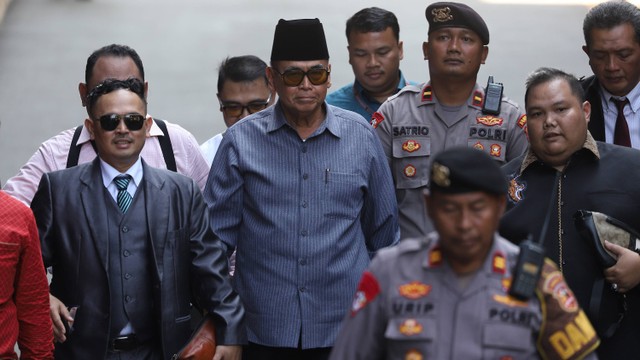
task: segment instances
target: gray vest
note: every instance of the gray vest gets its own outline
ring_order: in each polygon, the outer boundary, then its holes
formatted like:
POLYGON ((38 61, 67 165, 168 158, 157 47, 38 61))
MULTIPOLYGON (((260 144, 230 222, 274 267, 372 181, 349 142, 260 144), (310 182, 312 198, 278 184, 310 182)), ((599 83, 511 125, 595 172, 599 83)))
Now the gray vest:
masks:
POLYGON ((111 337, 117 336, 127 323, 131 321, 134 331, 139 339, 145 340, 154 336, 154 309, 152 287, 154 269, 152 259, 152 251, 147 229, 144 189, 141 185, 136 192, 131 205, 126 214, 122 214, 116 203, 105 188, 104 194, 106 198, 108 221, 109 259, 108 263, 109 269, 110 295, 111 337))

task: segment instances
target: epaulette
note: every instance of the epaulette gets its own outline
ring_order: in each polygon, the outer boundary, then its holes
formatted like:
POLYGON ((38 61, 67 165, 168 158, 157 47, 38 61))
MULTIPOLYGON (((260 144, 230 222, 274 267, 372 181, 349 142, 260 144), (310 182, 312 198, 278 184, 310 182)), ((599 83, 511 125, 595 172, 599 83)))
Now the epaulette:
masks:
POLYGON ((410 84, 408 84, 395 94, 388 97, 387 101, 389 101, 404 95, 409 94, 413 94, 418 93, 422 90, 419 86, 410 84))

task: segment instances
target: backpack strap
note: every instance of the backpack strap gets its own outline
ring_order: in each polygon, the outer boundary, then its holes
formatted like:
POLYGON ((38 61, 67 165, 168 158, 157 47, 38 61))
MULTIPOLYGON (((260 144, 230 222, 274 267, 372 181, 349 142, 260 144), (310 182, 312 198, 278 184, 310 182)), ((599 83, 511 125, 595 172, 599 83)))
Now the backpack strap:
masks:
POLYGON ((81 146, 78 146, 77 143, 83 128, 83 125, 79 125, 76 129, 74 133, 69 151, 67 159, 66 168, 75 167, 78 163, 80 150, 81 146))
POLYGON ((168 170, 175 172, 177 172, 177 168, 174 154, 171 141, 165 121, 158 119, 153 118, 155 122, 163 132, 164 136, 158 138, 159 143, 161 148, 166 165, 168 170))

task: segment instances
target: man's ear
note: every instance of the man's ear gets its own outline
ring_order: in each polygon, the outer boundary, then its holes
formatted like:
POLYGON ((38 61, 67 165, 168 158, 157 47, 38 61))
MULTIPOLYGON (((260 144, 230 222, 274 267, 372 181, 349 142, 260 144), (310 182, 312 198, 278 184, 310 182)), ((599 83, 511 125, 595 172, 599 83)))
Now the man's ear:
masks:
POLYGON ((86 107, 87 105, 86 101, 87 91, 87 87, 85 83, 79 83, 78 88, 81 101, 83 107, 86 107))
POLYGON ((84 122, 84 125, 88 132, 89 132, 91 141, 92 140, 95 140, 94 126, 94 122, 91 119, 87 118, 86 118, 84 122))
POLYGON ((589 56, 589 49, 587 45, 583 45, 582 47, 583 53, 584 51, 586 55, 589 56))
POLYGON ((425 43, 424 41, 422 47, 424 58, 424 60, 428 60, 429 58, 429 52, 428 47, 429 49, 429 44, 426 40, 425 43))
POLYGON ((144 125, 145 127, 145 133, 147 138, 150 138, 150 130, 153 123, 153 120, 151 116, 147 115, 144 125))
POLYGON ((148 93, 148 82, 145 81, 144 86, 144 98, 147 99, 148 93))

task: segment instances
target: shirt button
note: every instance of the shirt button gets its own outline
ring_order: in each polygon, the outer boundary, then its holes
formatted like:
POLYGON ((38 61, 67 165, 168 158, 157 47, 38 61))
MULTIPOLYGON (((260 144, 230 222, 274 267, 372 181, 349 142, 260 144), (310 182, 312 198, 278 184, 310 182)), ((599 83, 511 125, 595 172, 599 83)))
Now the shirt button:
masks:
POLYGON ((308 205, 307 201, 303 201, 302 203, 302 207, 305 208, 309 207, 308 206, 308 205))
POLYGON ((130 256, 130 252, 128 250, 124 250, 123 253, 124 256, 126 257, 130 256))
POLYGON ((304 175, 303 173, 303 179, 306 180, 307 180, 309 176, 306 172, 304 175))
POLYGON ((126 302, 130 302, 132 298, 130 297, 132 296, 127 295, 126 297, 125 295, 125 300, 126 302))
POLYGON ((305 145, 302 149, 302 153, 307 153, 307 148, 305 145))
POLYGON ((307 263, 306 259, 302 259, 299 261, 300 265, 304 265, 303 266, 307 264, 307 263))
POLYGON ((306 236, 308 235, 308 231, 306 230, 302 230, 301 233, 302 236, 306 236))
POLYGON ((132 276, 131 274, 127 273, 124 275, 125 280, 126 279, 127 280, 131 278, 132 276))
POLYGON ((127 233, 129 229, 128 228, 127 226, 123 226, 122 228, 122 232, 127 233))
POLYGON ((300 287, 299 291, 301 292, 305 292, 306 290, 306 288, 304 287, 300 287))

